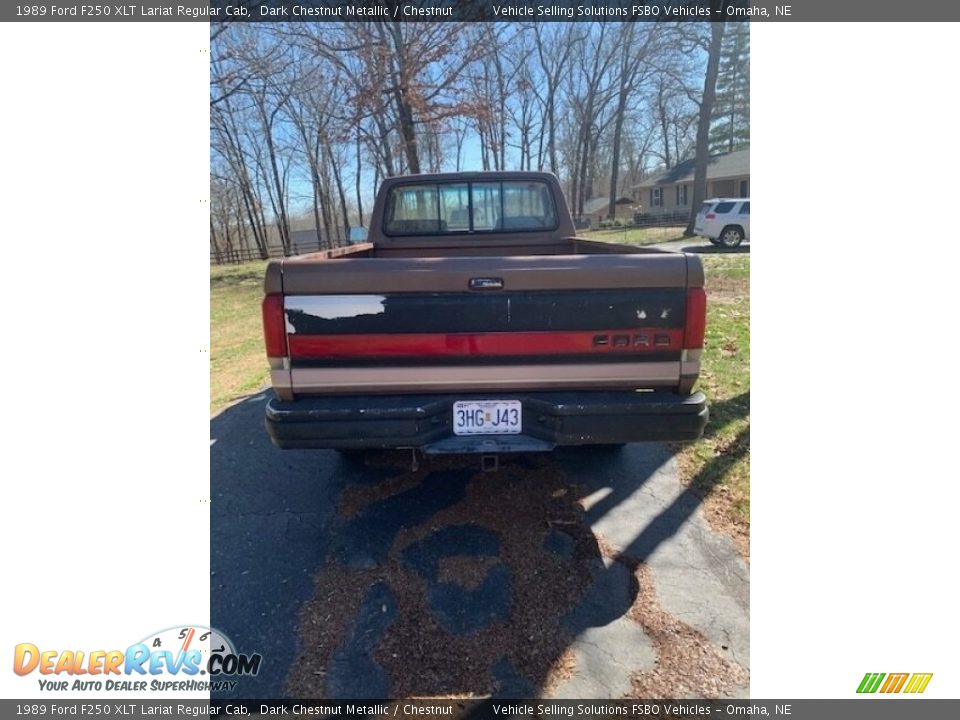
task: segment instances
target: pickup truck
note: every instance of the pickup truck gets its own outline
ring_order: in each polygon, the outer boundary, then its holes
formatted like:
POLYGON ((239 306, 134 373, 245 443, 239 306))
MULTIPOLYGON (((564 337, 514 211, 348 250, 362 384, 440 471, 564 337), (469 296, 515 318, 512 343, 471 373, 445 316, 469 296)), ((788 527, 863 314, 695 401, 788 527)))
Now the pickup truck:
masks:
POLYGON ((391 177, 383 181, 374 204, 367 243, 273 261, 267 266, 262 310, 265 341, 275 395, 266 405, 266 428, 275 445, 287 449, 320 448, 409 448, 429 454, 546 451, 562 445, 618 445, 630 442, 698 439, 708 419, 707 399, 693 389, 699 373, 706 314, 703 268, 698 256, 578 238, 558 178, 546 172, 478 172, 391 177))

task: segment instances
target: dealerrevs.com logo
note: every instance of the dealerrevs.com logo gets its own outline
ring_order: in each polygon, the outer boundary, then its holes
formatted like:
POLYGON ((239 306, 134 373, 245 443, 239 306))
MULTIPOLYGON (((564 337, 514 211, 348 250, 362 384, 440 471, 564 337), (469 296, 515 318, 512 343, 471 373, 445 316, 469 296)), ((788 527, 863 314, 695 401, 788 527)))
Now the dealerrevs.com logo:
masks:
POLYGON ((871 673, 867 672, 864 676, 855 692, 862 694, 880 693, 885 694, 894 694, 898 693, 915 694, 923 693, 933 676, 933 673, 871 673))
POLYGON ((42 649, 31 643, 21 643, 15 646, 13 669, 18 676, 29 676, 36 673, 40 689, 47 691, 193 691, 206 692, 235 690, 238 676, 256 676, 263 658, 259 653, 248 654, 238 653, 229 639, 217 630, 194 625, 169 628, 152 634, 122 650, 68 650, 42 649))

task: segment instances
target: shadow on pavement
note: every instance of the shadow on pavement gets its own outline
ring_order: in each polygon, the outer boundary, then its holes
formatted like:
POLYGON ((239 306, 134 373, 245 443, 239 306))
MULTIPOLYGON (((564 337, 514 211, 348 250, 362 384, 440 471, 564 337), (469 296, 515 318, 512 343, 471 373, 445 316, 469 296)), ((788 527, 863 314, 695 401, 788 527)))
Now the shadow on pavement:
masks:
POLYGON ((590 526, 642 486, 672 458, 669 448, 660 444, 633 444, 620 451, 567 448, 548 455, 506 456, 497 473, 480 473, 478 456, 431 457, 413 472, 408 452, 380 452, 349 460, 332 451, 279 451, 270 444, 263 426, 265 392, 231 406, 211 420, 211 625, 230 637, 239 651, 264 655, 259 675, 241 679, 234 697, 318 697, 371 698, 461 694, 532 698, 570 672, 570 643, 587 629, 602 627, 626 615, 639 591, 633 568, 687 521, 701 500, 692 490, 683 491, 644 528, 624 528, 634 538, 618 562, 606 562, 590 526), (606 492, 585 511, 580 498, 606 492))
MULTIPOLYGON (((672 536, 692 515, 705 498, 713 493, 729 468, 749 451, 749 425, 729 444, 730 450, 715 457, 702 468, 683 491, 668 505, 661 510, 655 520, 642 529, 633 541, 618 555, 618 559, 632 569, 644 562, 657 547, 672 536)), ((710 405, 711 419, 704 433, 704 438, 714 437, 719 429, 736 419, 744 417, 749 413, 749 391, 733 398, 710 405)), ((592 525, 614 507, 623 502, 635 490, 628 478, 624 477, 613 484, 613 490, 586 512, 587 518, 592 525)))

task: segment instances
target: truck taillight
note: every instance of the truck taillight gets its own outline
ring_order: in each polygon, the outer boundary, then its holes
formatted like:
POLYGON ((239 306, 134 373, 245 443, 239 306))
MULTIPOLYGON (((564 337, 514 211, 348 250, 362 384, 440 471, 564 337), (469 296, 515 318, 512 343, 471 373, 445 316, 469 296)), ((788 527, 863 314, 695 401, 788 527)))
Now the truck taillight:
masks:
POLYGON ((714 213, 707 213, 705 217, 706 217, 707 220, 711 220, 716 218, 716 214, 714 213))
POLYGON ((699 349, 703 347, 706 322, 706 295, 704 287, 688 288, 686 299, 686 315, 685 319, 683 349, 699 349))
POLYGON ((262 305, 262 311, 263 327, 266 353, 268 357, 286 357, 286 333, 282 294, 267 294, 264 298, 262 305))

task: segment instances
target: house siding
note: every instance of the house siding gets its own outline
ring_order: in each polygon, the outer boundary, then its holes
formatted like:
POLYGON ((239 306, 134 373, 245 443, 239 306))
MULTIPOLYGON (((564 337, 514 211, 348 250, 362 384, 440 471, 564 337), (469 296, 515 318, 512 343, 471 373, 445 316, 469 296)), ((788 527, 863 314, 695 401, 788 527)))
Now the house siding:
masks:
MULTIPOLYGON (((642 212, 647 215, 670 214, 678 215, 691 210, 695 164, 694 159, 686 159, 670 169, 665 170, 633 187, 643 206, 642 212), (685 202, 682 192, 678 197, 677 188, 687 186, 685 202), (660 201, 655 203, 656 188, 662 193, 660 201)), ((706 198, 719 197, 728 197, 737 198, 750 196, 750 177, 749 148, 713 156, 709 159, 707 170, 706 198)))
MULTIPOLYGON (((656 186, 644 189, 643 206, 642 213, 651 215, 676 213, 690 210, 693 196, 693 181, 683 183, 675 183, 656 186), (655 188, 660 188, 662 200, 661 206, 654 205, 655 188), (686 185, 686 203, 683 202, 683 192, 680 193, 680 202, 678 202, 677 188, 686 185)), ((707 186, 707 198, 718 197, 749 197, 750 191, 749 176, 734 177, 708 181, 707 186)))
POLYGON ((690 204, 692 200, 693 188, 693 183, 675 183, 655 187, 660 188, 662 201, 659 206, 654 204, 655 194, 655 188, 649 188, 646 193, 643 209, 644 214, 657 214, 674 213, 690 209, 690 204))

